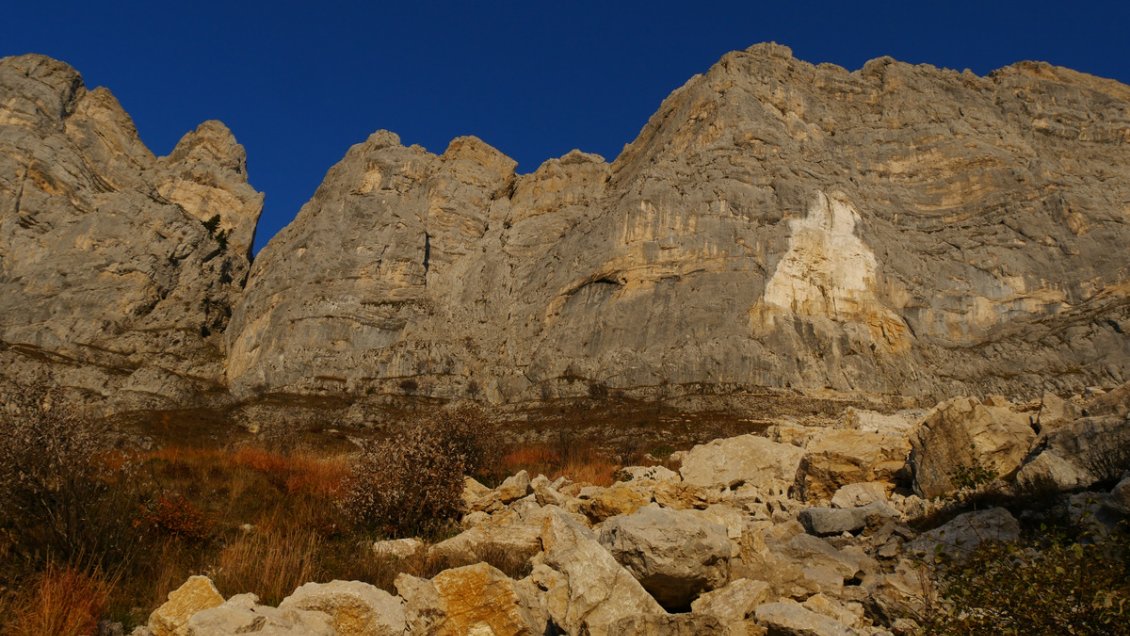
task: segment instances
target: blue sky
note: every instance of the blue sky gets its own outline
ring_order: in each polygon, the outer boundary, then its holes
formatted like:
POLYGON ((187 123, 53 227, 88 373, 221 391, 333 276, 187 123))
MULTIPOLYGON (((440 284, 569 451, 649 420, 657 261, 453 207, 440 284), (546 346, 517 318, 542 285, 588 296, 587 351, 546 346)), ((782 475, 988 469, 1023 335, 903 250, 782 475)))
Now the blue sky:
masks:
POLYGON ((88 86, 108 86, 135 120, 142 138, 156 154, 166 154, 183 134, 205 119, 222 119, 248 149, 250 182, 267 196, 256 249, 289 221, 348 147, 383 127, 439 153, 455 135, 474 134, 519 161, 519 172, 531 172, 543 161, 576 148, 613 158, 635 135, 669 92, 731 50, 770 40, 791 46, 797 57, 813 62, 832 62, 854 70, 878 55, 983 73, 1019 60, 1039 59, 1130 83, 1130 3, 976 2, 754 2, 473 2, 240 2, 61 2, 11 2, 0 13, 0 56, 37 51, 69 62, 83 74, 88 86))

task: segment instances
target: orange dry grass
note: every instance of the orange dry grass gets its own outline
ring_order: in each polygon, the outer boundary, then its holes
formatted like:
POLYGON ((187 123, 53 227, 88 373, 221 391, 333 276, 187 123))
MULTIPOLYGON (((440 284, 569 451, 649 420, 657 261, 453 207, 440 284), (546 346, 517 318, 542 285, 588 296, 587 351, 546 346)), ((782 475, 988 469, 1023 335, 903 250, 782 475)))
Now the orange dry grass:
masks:
POLYGON ((563 476, 577 482, 584 482, 599 486, 608 486, 615 482, 613 476, 619 466, 602 455, 595 449, 585 444, 571 445, 559 450, 549 445, 540 443, 514 447, 501 458, 501 467, 507 476, 526 469, 531 475, 543 474, 552 479, 563 476))
POLYGON ((6 611, 11 622, 6 633, 15 636, 76 636, 96 633, 98 621, 106 611, 109 598, 115 584, 115 580, 109 580, 97 569, 87 571, 74 565, 61 565, 49 563, 46 570, 38 575, 32 585, 17 597, 6 611))
POLYGON ((256 447, 242 446, 235 450, 190 448, 170 446, 149 453, 145 457, 188 466, 238 466, 260 473, 281 486, 290 494, 304 493, 324 497, 331 497, 337 494, 349 470, 348 460, 345 456, 328 457, 307 453, 284 454, 256 447))

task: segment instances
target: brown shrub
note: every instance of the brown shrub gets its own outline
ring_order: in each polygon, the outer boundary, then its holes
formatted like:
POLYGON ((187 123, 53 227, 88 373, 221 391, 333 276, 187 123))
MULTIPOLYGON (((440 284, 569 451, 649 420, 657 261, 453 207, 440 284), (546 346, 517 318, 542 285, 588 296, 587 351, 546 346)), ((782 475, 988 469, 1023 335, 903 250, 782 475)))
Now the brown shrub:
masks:
POLYGON ((160 535, 176 537, 192 542, 202 542, 207 540, 211 534, 212 524, 203 511, 180 493, 160 494, 145 506, 140 515, 134 522, 137 526, 160 535))
POLYGON ((0 519, 0 529, 5 527, 10 531, 15 550, 30 560, 41 562, 48 556, 70 561, 82 555, 123 559, 135 543, 128 513, 136 496, 129 472, 131 467, 115 453, 106 427, 61 407, 51 408, 51 395, 43 388, 32 388, 13 400, 0 414, 0 507, 5 513, 0 519))
POLYGON ((465 475, 473 473, 488 463, 497 450, 489 425, 477 410, 461 409, 443 413, 393 437, 370 445, 355 463, 339 500, 340 507, 359 525, 389 537, 416 536, 434 536, 451 527, 463 511, 462 494, 465 475))

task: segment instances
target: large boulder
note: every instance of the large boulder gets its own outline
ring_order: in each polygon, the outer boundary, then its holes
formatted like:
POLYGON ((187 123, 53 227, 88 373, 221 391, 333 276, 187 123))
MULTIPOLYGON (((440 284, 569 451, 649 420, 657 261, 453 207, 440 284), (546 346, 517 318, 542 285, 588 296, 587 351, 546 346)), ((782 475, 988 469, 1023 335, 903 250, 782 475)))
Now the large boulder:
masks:
POLYGON ((755 614, 757 621, 769 629, 769 634, 777 636, 856 636, 858 632, 836 620, 808 609, 795 601, 787 599, 783 601, 763 604, 757 608, 755 614))
POLYGON ((647 614, 661 616, 667 613, 640 584, 596 539, 591 531, 560 510, 551 507, 552 513, 546 518, 543 528, 544 563, 535 565, 533 579, 545 593, 548 612, 555 624, 570 634, 583 633, 599 636, 618 634, 616 627, 618 620, 647 614))
POLYGON ((905 465, 911 444, 904 433, 883 433, 849 429, 830 429, 816 434, 805 447, 805 452, 796 475, 796 484, 799 497, 804 500, 828 500, 841 486, 859 482, 885 482, 893 485, 897 474, 905 465))
POLYGON ((729 561, 732 550, 726 527, 698 511, 665 509, 649 505, 630 515, 616 517, 604 523, 600 529, 599 541, 665 608, 673 610, 687 608, 700 593, 725 585, 729 577, 729 561))
POLYGON ((803 510, 798 514, 798 519, 810 534, 821 536, 837 535, 845 532, 852 533, 858 532, 869 525, 873 525, 885 520, 899 518, 899 512, 884 502, 875 502, 862 507, 844 508, 814 507, 803 510))
POLYGON ((717 617, 723 624, 729 625, 743 622, 750 618, 757 606, 767 601, 771 594, 771 587, 767 582, 742 578, 733 581, 723 587, 704 593, 692 602, 692 611, 696 613, 707 614, 717 617))
POLYGON ((1120 415, 1108 415, 1079 418, 1041 437, 1038 454, 1022 466, 1016 476, 1017 484, 1032 489, 1068 490, 1088 487, 1098 482, 1118 479, 1124 471, 1130 470, 1130 420, 1120 415))
POLYGON ((404 632, 406 625, 402 600, 391 595, 387 592, 368 584, 357 581, 344 581, 336 580, 325 584, 307 583, 301 586, 279 604, 279 609, 309 610, 323 612, 331 617, 333 627, 338 636, 398 636, 404 632))
POLYGON ((705 444, 696 446, 685 454, 679 471, 685 484, 705 488, 722 488, 732 490, 745 486, 766 487, 782 483, 793 483, 804 451, 796 446, 774 442, 766 438, 750 434, 732 438, 715 440, 705 444))
POLYGON ((464 636, 470 634, 501 636, 535 636, 544 633, 545 624, 523 601, 514 581, 486 562, 442 571, 429 581, 403 574, 398 577, 395 584, 398 592, 405 600, 409 632, 439 636, 464 636))
POLYGON ((1010 473, 1020 465, 1036 438, 1027 414, 1015 412, 1004 406, 987 406, 971 398, 960 397, 949 400, 938 405, 923 418, 912 436, 909 463, 913 473, 913 486, 917 495, 928 498, 944 496, 968 485, 1010 473))

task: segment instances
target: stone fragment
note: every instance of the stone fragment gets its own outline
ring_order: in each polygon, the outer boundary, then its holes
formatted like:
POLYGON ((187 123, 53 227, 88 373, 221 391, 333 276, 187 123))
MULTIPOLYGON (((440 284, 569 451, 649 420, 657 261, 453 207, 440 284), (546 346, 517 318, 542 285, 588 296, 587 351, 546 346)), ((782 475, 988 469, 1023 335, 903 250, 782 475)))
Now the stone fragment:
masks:
POLYGON ((729 577, 731 546, 725 527, 714 522, 698 511, 684 511, 647 506, 630 515, 615 517, 601 526, 599 541, 642 585, 661 605, 670 610, 686 609, 700 593, 725 585, 729 577))
POLYGON ((506 478, 503 482, 496 490, 499 498, 504 505, 526 496, 530 491, 530 478, 526 470, 521 470, 515 475, 506 478))
POLYGON ((661 465, 653 466, 630 466, 621 468, 616 472, 615 476, 618 481, 640 481, 663 482, 672 482, 681 480, 679 474, 661 465))
POLYGON ((399 539, 377 541, 373 543, 372 548, 373 555, 378 558, 393 559, 404 560, 413 557, 425 548, 425 544, 419 538, 405 538, 399 539))
POLYGON ((155 636, 185 636, 185 627, 189 619, 198 612, 224 604, 224 599, 207 576, 196 575, 190 577, 177 589, 169 593, 167 601, 151 613, 148 620, 148 627, 155 636))
POLYGON ((845 532, 854 533, 859 531, 869 525, 873 525, 888 519, 896 519, 900 517, 899 512, 883 502, 875 502, 862 507, 844 508, 812 507, 801 511, 798 516, 798 520, 803 524, 809 533, 819 536, 839 535, 845 532))
POLYGON ((401 600, 374 586, 357 581, 344 581, 337 580, 327 583, 307 583, 301 586, 279 604, 279 609, 291 609, 319 611, 330 616, 333 628, 339 636, 390 636, 403 634, 406 626, 405 614, 401 600))
POLYGON ((831 502, 834 507, 841 508, 852 508, 866 505, 877 502, 887 502, 887 485, 880 482, 862 482, 848 484, 841 487, 833 494, 831 502))
POLYGON ((579 504, 579 508, 587 517, 596 523, 615 516, 631 514, 650 503, 653 495, 649 488, 639 482, 618 482, 609 487, 597 489, 579 504))
POLYGON ((751 617, 756 607, 768 600, 771 593, 771 587, 767 582, 742 578, 733 581, 723 587, 704 593, 692 602, 692 612, 712 615, 718 618, 722 623, 727 625, 744 621, 751 617))
POLYGON ((646 613, 620 618, 613 625, 609 633, 637 636, 699 636, 707 634, 726 634, 726 627, 719 619, 711 615, 686 613, 680 614, 658 614, 646 613))

